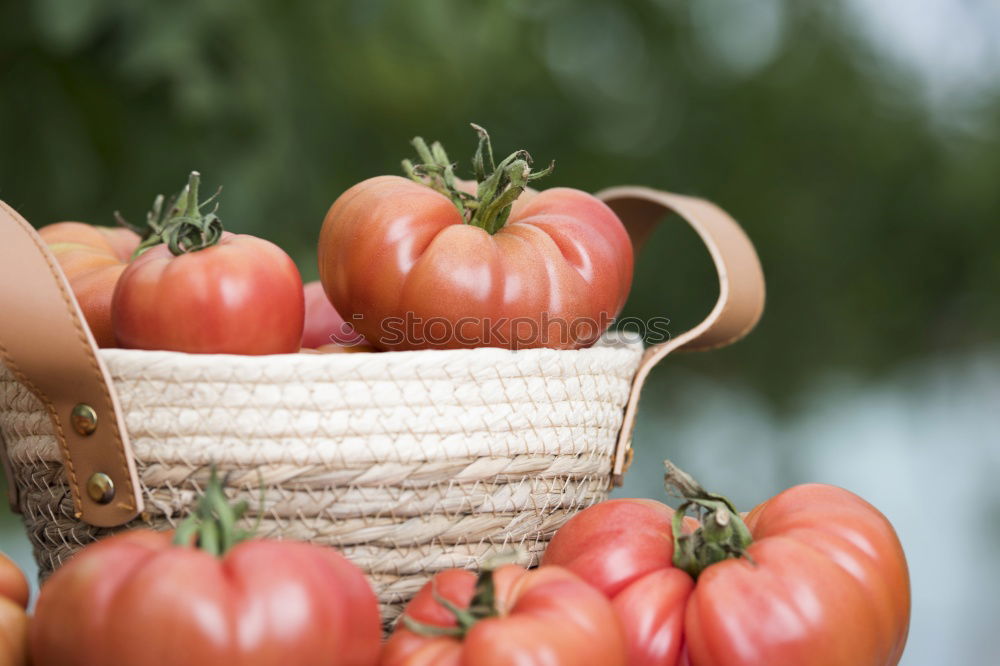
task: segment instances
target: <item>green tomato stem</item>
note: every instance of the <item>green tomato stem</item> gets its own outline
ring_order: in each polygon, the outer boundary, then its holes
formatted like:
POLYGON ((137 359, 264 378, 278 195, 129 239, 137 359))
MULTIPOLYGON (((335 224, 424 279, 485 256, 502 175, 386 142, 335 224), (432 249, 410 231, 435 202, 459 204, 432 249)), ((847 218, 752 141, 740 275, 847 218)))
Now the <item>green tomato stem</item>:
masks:
POLYGON ((222 557, 238 543, 252 538, 256 529, 248 530, 238 529, 237 523, 247 511, 247 504, 244 500, 231 505, 224 494, 224 482, 220 480, 216 469, 213 464, 209 481, 193 512, 181 522, 175 533, 173 544, 180 546, 195 546, 217 557, 222 557))
MULTIPOLYGON (((217 244, 221 238, 224 228, 217 215, 218 203, 221 187, 209 198, 199 204, 200 173, 193 170, 184 189, 168 200, 161 194, 154 199, 153 205, 146 218, 146 228, 142 241, 133 255, 134 259, 152 247, 165 243, 175 256, 208 248, 217 244), (203 214, 202 209, 214 203, 214 208, 203 214)), ((117 213, 116 218, 121 225, 135 229, 117 213)))
POLYGON ((403 160, 402 167, 405 174, 414 181, 431 188, 449 198, 459 211, 465 223, 482 228, 493 235, 506 224, 514 203, 530 182, 550 174, 554 168, 554 161, 543 171, 533 172, 531 156, 524 149, 514 152, 499 163, 495 164, 492 144, 487 131, 478 125, 471 124, 480 138, 472 163, 477 192, 473 195, 458 188, 453 165, 439 141, 429 145, 420 137, 416 137, 411 141, 422 163, 415 164, 409 160, 403 160))
POLYGON ((520 561, 524 555, 517 550, 497 555, 484 562, 477 577, 474 595, 467 609, 462 609, 439 594, 433 581, 432 584, 432 594, 435 601, 454 615, 456 622, 456 627, 443 627, 422 623, 406 615, 402 617, 403 624, 411 631, 425 637, 445 636, 464 637, 475 624, 484 619, 498 617, 500 613, 497 602, 494 572, 502 566, 520 561))
POLYGON ((753 537, 733 503, 722 495, 708 492, 688 474, 678 468, 669 461, 665 461, 665 483, 667 491, 684 500, 677 508, 673 516, 674 553, 673 558, 674 566, 687 572, 695 579, 709 566, 726 559, 743 557, 753 562, 746 550, 753 541, 753 537), (701 525, 691 534, 683 534, 683 521, 689 509, 694 509, 701 525))

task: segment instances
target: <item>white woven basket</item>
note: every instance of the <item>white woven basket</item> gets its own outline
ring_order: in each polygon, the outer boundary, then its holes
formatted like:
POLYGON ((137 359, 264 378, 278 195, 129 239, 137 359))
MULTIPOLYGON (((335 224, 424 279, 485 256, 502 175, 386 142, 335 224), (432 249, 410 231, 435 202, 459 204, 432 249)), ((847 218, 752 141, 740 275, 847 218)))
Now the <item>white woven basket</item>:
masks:
MULTIPOLYGON (((498 349, 248 357, 107 349, 96 351, 87 334, 91 366, 98 370, 120 432, 115 444, 73 434, 69 406, 78 404, 73 383, 78 375, 39 357, 36 346, 55 343, 31 337, 26 330, 44 334, 53 318, 24 310, 28 302, 1 268, 4 319, 0 323, 0 429, 15 507, 22 513, 43 577, 80 547, 110 532, 140 524, 166 530, 184 516, 215 463, 228 478, 228 493, 247 500, 261 536, 299 539, 335 546, 369 574, 389 622, 431 574, 448 567, 473 567, 491 554, 518 544, 537 560, 554 531, 578 510, 601 500, 624 471, 638 392, 649 368, 674 347, 718 347, 744 334, 757 321, 763 301, 763 282, 751 244, 727 215, 705 202, 640 188, 618 188, 604 194, 638 240, 665 207, 681 213, 704 237, 720 271, 720 302, 702 325, 644 353, 640 343, 601 341, 592 348, 574 351, 498 349), (112 498, 91 495, 89 481, 109 459, 118 470, 107 472, 120 493, 112 498), (92 459, 118 445, 117 458, 92 459)), ((0 206, 0 252, 10 256, 8 237, 33 234, 12 210, 0 206)), ((63 278, 36 239, 30 239, 58 285, 63 278)), ((59 311, 80 317, 73 304, 59 311)))

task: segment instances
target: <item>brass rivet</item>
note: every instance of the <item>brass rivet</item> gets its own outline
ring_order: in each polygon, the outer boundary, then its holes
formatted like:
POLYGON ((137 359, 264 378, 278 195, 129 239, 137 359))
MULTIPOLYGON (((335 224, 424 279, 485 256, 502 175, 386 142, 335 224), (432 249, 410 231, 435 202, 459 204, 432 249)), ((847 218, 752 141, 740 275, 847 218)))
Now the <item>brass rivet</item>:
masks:
POLYGON ((99 504, 108 504, 113 498, 115 493, 114 484, 111 478, 106 474, 98 472, 92 475, 87 483, 87 492, 90 499, 99 504))
POLYGON ((79 403, 73 409, 71 415, 71 423, 74 430, 79 434, 83 436, 88 436, 92 434, 96 431, 98 418, 96 412, 92 406, 83 403, 79 403))

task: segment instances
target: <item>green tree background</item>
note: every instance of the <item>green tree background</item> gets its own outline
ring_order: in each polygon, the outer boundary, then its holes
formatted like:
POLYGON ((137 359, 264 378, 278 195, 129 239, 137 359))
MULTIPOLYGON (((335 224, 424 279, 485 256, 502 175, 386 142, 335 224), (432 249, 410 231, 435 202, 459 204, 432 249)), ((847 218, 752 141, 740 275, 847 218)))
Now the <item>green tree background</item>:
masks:
MULTIPOLYGON (((68 218, 108 224, 115 209, 140 218, 155 193, 176 191, 192 168, 201 169, 209 186, 224 185, 223 218, 232 229, 266 236, 290 250, 307 278, 315 276, 314 245, 323 213, 340 192, 364 177, 397 171, 413 134, 441 139, 464 168, 475 144, 469 121, 489 127, 499 148, 527 147, 540 160, 558 161, 549 183, 594 190, 614 184, 641 183, 711 198, 738 217, 757 244, 768 276, 769 310, 758 331, 742 345, 696 361, 701 368, 749 383, 780 405, 807 380, 831 368, 871 374, 930 350, 993 343, 1000 320, 1000 241, 997 137, 1000 133, 1000 103, 991 99, 978 132, 942 131, 918 100, 918 86, 900 75, 887 85, 870 54, 847 29, 845 11, 824 2, 784 2, 780 32, 765 63, 739 53, 722 62, 710 47, 687 2, 465 2, 457 0, 338 2, 202 2, 128 3, 109 0, 44 0, 3 5, 0 53, 0 194, 37 225, 68 218)), ((700 316, 711 302, 712 277, 703 252, 685 230, 666 227, 641 260, 629 314, 670 316, 678 329, 700 316)))
MULTIPOLYGON (((996 348, 1000 337, 1000 85, 986 86, 970 98, 929 105, 925 83, 915 72, 889 60, 858 27, 857 0, 487 0, 370 0, 322 2, 37 0, 0 3, 0 196, 38 226, 67 218, 110 225, 115 210, 140 219, 156 193, 179 190, 191 168, 202 171, 206 190, 224 185, 221 215, 230 230, 262 235, 291 252, 306 279, 316 278, 315 243, 325 210, 342 191, 368 176, 397 172, 414 134, 441 140, 465 170, 476 142, 469 121, 488 127, 500 152, 527 147, 540 163, 556 159, 556 172, 544 183, 592 190, 635 182, 712 199, 739 219, 757 245, 768 280, 768 306, 759 328, 741 344, 710 354, 679 356, 654 372, 636 442, 651 482, 634 488, 655 493, 655 460, 668 445, 648 424, 661 405, 686 405, 687 379, 702 378, 755 395, 758 406, 780 420, 801 410, 803 392, 828 376, 847 377, 858 385, 877 381, 920 359, 996 348)), ((639 258, 635 287, 626 315, 671 317, 674 334, 700 319, 714 302, 714 278, 706 252, 682 224, 663 225, 639 258)), ((986 13, 989 1, 964 5, 986 13)), ((796 446, 820 447, 808 436, 796 446)))

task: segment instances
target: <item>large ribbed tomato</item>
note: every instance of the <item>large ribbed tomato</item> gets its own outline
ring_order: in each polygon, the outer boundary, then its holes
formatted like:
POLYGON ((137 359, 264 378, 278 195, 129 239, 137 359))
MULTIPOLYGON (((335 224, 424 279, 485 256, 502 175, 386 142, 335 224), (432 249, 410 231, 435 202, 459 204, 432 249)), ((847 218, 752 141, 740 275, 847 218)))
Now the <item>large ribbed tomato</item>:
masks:
POLYGON ((565 569, 550 567, 529 571, 509 564, 494 571, 485 571, 478 577, 469 571, 453 569, 437 574, 409 604, 396 630, 384 648, 380 666, 558 666, 625 666, 625 651, 620 629, 610 604, 599 592, 565 569))
POLYGON ((141 529, 117 534, 82 549, 52 575, 42 589, 30 630, 30 646, 34 666, 105 666, 113 664, 136 666, 285 666, 293 664, 316 666, 375 666, 381 643, 381 625, 376 598, 362 572, 331 548, 293 541, 241 540, 231 527, 239 512, 226 514, 221 488, 212 481, 194 516, 179 527, 176 542, 187 543, 188 534, 201 546, 173 545, 170 534, 141 529))
POLYGON ((42 227, 39 231, 40 236, 47 243, 67 278, 82 312, 97 343, 102 347, 114 347, 116 343, 112 326, 112 298, 115 287, 130 257, 140 242, 139 236, 129 229, 97 227, 78 222, 61 222, 42 227))
POLYGON ((600 200, 580 190, 561 187, 534 193, 526 185, 540 174, 531 173, 526 153, 520 150, 494 166, 488 141, 483 132, 475 165, 477 185, 455 180, 450 163, 438 143, 429 148, 418 138, 414 142, 426 164, 406 167, 413 179, 384 175, 360 182, 340 196, 326 214, 319 242, 319 269, 324 288, 334 306, 371 344, 383 349, 462 348, 486 346, 513 348, 577 348, 593 344, 623 307, 631 285, 633 262, 631 241, 616 214, 600 200))
POLYGON ((304 318, 304 298, 302 280, 292 259, 279 247, 259 237, 226 233, 214 213, 201 214, 197 196, 198 174, 193 172, 190 183, 162 221, 154 224, 155 235, 143 242, 144 246, 160 241, 135 259, 121 275, 113 299, 113 322, 115 337, 122 347, 195 353, 218 353, 258 355, 296 352, 300 348, 304 318))
POLYGON ((910 606, 909 582, 905 556, 892 526, 879 511, 852 493, 830 485, 812 484, 793 487, 754 508, 743 521, 725 498, 707 493, 683 474, 684 497, 704 511, 700 530, 696 522, 679 529, 675 512, 657 501, 624 499, 608 501, 577 514, 557 533, 544 557, 544 563, 566 566, 610 597, 625 630, 631 666, 891 666, 899 661, 907 636, 910 606), (677 530, 686 534, 675 540, 677 530))

